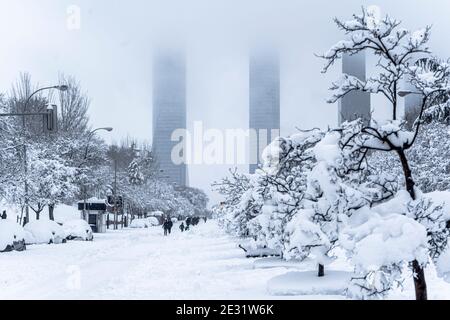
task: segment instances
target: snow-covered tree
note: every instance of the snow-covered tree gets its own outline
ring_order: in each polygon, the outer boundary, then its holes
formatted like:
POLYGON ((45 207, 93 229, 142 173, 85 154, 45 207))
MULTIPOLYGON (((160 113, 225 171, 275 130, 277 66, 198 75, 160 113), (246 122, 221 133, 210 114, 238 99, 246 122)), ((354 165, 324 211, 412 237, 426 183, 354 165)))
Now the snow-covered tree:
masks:
MULTIPOLYGON (((412 32, 400 27, 400 22, 388 16, 380 20, 374 14, 363 8, 362 13, 358 15, 354 15, 352 20, 346 21, 335 19, 338 28, 345 33, 346 39, 338 42, 327 52, 320 56, 326 61, 323 72, 327 72, 329 68, 345 54, 353 55, 362 52, 371 53, 378 58, 374 74, 364 81, 352 76, 344 74, 341 78, 332 85, 331 89, 333 93, 328 102, 334 103, 351 92, 356 91, 378 94, 384 97, 390 106, 391 119, 381 122, 373 121, 369 124, 362 127, 343 144, 344 149, 361 149, 361 162, 363 162, 369 152, 391 152, 395 154, 401 165, 405 188, 410 196, 411 200, 417 200, 418 196, 407 152, 415 143, 421 128, 424 112, 444 95, 448 95, 450 67, 445 63, 435 60, 435 66, 432 71, 426 66, 413 63, 418 56, 429 55, 430 51, 427 46, 430 35, 430 27, 426 27, 417 31, 412 32), (404 121, 399 119, 398 112, 399 93, 401 93, 401 84, 405 81, 409 81, 416 90, 413 94, 419 94, 423 97, 419 115, 411 132, 406 129, 404 121)), ((426 262, 413 259, 411 263, 414 273, 414 280, 416 291, 416 298, 422 300, 427 299, 427 293, 424 269, 426 262)))
POLYGON ((260 191, 258 197, 253 196, 254 199, 260 199, 261 212, 251 222, 252 234, 260 244, 271 248, 280 251, 285 259, 298 258, 304 258, 303 254, 298 254, 299 248, 298 243, 291 241, 292 230, 288 227, 291 221, 305 205, 305 201, 309 196, 306 192, 308 175, 316 161, 313 152, 313 147, 319 142, 324 134, 319 130, 312 130, 299 133, 287 138, 281 137, 272 142, 265 150, 263 154, 262 168, 255 173, 253 182, 259 184, 253 188, 260 191))
POLYGON ((133 160, 128 167, 128 179, 130 184, 133 185, 141 185, 144 181, 144 177, 141 171, 141 169, 137 160, 138 159, 133 159, 133 160))
POLYGON ((250 180, 249 176, 239 173, 237 169, 229 169, 230 175, 224 178, 221 181, 212 183, 212 188, 224 197, 224 201, 220 205, 220 210, 221 214, 219 221, 224 227, 229 232, 242 237, 249 237, 248 223, 257 213, 252 206, 252 193, 250 180))
POLYGON ((332 249, 339 244, 340 231, 345 225, 346 220, 357 210, 371 203, 372 196, 367 186, 361 183, 367 172, 365 164, 360 162, 359 150, 342 150, 342 144, 348 135, 352 135, 354 127, 362 122, 356 120, 353 124, 346 124, 341 128, 324 133, 310 150, 310 156, 314 160, 304 173, 306 177, 304 194, 302 203, 297 208, 297 212, 288 224, 289 237, 287 250, 290 256, 302 259, 306 257, 314 258, 318 266, 318 273, 320 277, 325 275, 325 266, 332 258, 331 253, 332 249))
POLYGON ((50 220, 54 220, 53 212, 55 205, 69 199, 73 198, 78 189, 75 183, 76 177, 77 169, 68 165, 67 162, 55 153, 51 153, 56 149, 45 149, 40 143, 39 150, 29 148, 29 169, 30 173, 28 177, 29 193, 29 199, 30 207, 36 214, 36 219, 39 220, 41 211, 47 206, 49 207, 49 216, 50 220))
POLYGON ((205 192, 197 188, 189 187, 184 186, 186 187, 181 187, 177 190, 181 197, 182 197, 188 200, 191 204, 194 210, 195 215, 205 215, 207 210, 207 206, 209 201, 208 197, 205 192))

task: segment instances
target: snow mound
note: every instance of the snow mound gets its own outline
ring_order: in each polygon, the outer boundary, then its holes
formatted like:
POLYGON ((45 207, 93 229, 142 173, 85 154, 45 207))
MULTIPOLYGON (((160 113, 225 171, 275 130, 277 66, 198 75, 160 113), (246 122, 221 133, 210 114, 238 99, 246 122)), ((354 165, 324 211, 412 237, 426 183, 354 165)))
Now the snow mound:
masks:
POLYGON ((257 258, 270 257, 274 257, 281 256, 281 252, 279 250, 275 250, 270 248, 265 248, 259 247, 255 248, 251 246, 247 246, 239 245, 239 249, 240 247, 245 253, 247 258, 257 258))
POLYGON ((54 221, 48 220, 37 220, 27 223, 24 228, 26 233, 25 238, 26 244, 59 244, 65 242, 66 235, 63 227, 54 221))
POLYGON ((93 241, 93 235, 92 230, 90 226, 85 220, 81 219, 75 219, 77 220, 72 220, 68 221, 63 224, 63 228, 66 235, 66 239, 71 240, 93 241))
POLYGON ((139 219, 135 219, 131 222, 130 227, 133 228, 148 228, 159 225, 159 222, 157 218, 155 217, 149 217, 147 218, 139 219))
POLYGON ((324 277, 317 277, 317 271, 306 271, 304 272, 290 272, 273 278, 268 281, 267 288, 268 292, 272 295, 344 295, 349 283, 351 279, 351 273, 342 271, 328 271, 324 277))
POLYGON ((18 245, 19 242, 23 242, 25 238, 25 232, 22 227, 18 224, 11 220, 0 220, 0 252, 9 251, 13 248, 18 245))
POLYGON ((303 261, 295 260, 290 260, 288 261, 280 258, 274 257, 266 257, 268 258, 263 258, 255 260, 253 263, 253 268, 256 269, 261 269, 282 268, 296 268, 296 269, 305 267, 305 263, 303 261))

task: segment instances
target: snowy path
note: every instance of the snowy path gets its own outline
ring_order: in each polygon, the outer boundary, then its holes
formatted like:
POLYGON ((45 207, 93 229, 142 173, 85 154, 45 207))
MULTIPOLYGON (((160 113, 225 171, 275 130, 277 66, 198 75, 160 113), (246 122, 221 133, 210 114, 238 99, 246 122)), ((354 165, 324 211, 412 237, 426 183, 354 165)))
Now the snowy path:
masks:
POLYGON ((257 299, 270 298, 266 292, 267 280, 286 271, 282 268, 261 270, 253 268, 253 260, 245 259, 243 253, 229 237, 223 234, 214 222, 209 222, 183 234, 175 227, 175 232, 169 237, 163 237, 161 228, 138 230, 126 230, 98 235, 93 243, 70 242, 64 245, 54 245, 30 246, 28 251, 23 253, 9 253, 0 255, 0 300, 17 298, 32 299, 211 299, 257 299))
MULTIPOLYGON (((254 299, 343 299, 339 296, 304 296, 276 297, 268 295, 266 286, 268 279, 288 272, 287 268, 253 269, 254 260, 245 258, 242 250, 237 248, 235 240, 224 234, 212 220, 206 224, 201 224, 187 233, 181 233, 176 225, 172 235, 164 238, 161 228, 142 229, 115 231, 96 236, 95 242, 72 242, 62 245, 48 245, 30 246, 26 252, 5 253, 0 255, 0 300, 11 299, 254 299)), ((427 276, 430 299, 450 299, 450 285, 436 278, 435 271, 427 267, 427 276)), ((408 274, 403 293, 398 290, 390 297, 398 299, 410 299, 414 297, 412 285, 408 274)), ((348 268, 343 260, 335 262, 334 267, 338 270, 344 270, 348 268)))

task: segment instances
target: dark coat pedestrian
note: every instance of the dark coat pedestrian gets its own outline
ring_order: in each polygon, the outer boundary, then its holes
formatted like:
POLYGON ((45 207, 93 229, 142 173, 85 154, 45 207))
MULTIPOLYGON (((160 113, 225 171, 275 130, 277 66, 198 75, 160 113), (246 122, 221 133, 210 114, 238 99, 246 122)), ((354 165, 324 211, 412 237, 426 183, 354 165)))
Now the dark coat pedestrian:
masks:
POLYGON ((184 233, 185 228, 184 223, 181 223, 181 225, 179 227, 182 233, 183 231, 184 233))
POLYGON ((171 230, 173 226, 173 222, 170 220, 168 220, 168 231, 170 235, 171 231, 171 230))
POLYGON ((7 219, 7 215, 6 210, 4 210, 1 216, 1 219, 6 220, 7 219))
POLYGON ((171 225, 168 223, 172 221, 166 220, 165 220, 163 224, 164 234, 166 237, 170 232, 170 228, 172 228, 168 226, 171 225))

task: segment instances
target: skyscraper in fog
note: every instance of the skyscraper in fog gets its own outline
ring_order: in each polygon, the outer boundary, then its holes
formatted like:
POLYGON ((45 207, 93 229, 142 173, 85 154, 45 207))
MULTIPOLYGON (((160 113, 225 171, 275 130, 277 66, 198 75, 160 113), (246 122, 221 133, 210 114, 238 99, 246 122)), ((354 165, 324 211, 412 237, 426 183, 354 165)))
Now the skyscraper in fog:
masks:
POLYGON ((250 165, 249 169, 250 173, 254 173, 258 166, 261 154, 265 147, 275 138, 279 135, 280 127, 280 72, 279 57, 278 53, 263 51, 255 51, 250 54, 249 69, 249 128, 258 135, 250 138, 250 165))
MULTIPOLYGON (((371 112, 370 93, 354 91, 349 93, 339 101, 338 116, 339 125, 347 121, 351 121, 361 117, 367 123, 369 123, 371 118, 371 112)), ((342 59, 342 73, 354 76, 363 81, 366 81, 366 62, 365 53, 363 52, 353 55, 349 55, 345 54, 342 59)))
POLYGON ((184 52, 176 51, 162 51, 155 54, 153 58, 153 150, 163 175, 171 182, 184 187, 187 183, 187 171, 185 163, 179 164, 174 162, 172 158, 172 150, 180 141, 171 141, 172 133, 178 129, 186 129, 186 65, 184 52))
MULTIPOLYGON (((410 94, 404 97, 404 114, 403 119, 406 120, 406 128, 412 129, 417 118, 419 117, 422 105, 423 100, 423 96, 419 94, 410 94)), ((425 69, 425 70, 432 71, 435 66, 432 61, 423 56, 416 57, 415 64, 425 69)), ((407 77, 404 82, 402 89, 406 91, 417 92, 417 88, 411 83, 411 78, 407 77)))

